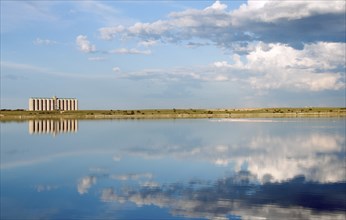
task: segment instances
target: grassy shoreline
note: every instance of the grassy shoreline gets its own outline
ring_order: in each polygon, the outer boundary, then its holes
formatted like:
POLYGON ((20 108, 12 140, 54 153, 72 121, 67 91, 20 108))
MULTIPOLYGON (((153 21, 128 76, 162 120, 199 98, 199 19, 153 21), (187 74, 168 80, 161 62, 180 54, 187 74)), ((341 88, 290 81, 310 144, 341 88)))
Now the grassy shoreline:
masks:
POLYGON ((346 108, 342 107, 339 108, 335 107, 331 108, 331 107, 308 107, 304 108, 263 108, 241 109, 155 109, 133 110, 89 110, 67 111, 37 111, 15 110, 0 110, 0 121, 17 120, 44 119, 57 119, 61 118, 72 119, 173 119, 210 118, 283 118, 306 117, 346 117, 346 108))

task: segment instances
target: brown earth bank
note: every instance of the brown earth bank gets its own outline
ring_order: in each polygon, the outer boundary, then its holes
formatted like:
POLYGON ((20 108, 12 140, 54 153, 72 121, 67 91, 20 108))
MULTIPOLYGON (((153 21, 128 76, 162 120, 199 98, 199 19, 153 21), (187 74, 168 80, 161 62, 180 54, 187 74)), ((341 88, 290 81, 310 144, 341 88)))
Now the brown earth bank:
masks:
POLYGON ((346 107, 305 107, 303 108, 258 108, 236 109, 153 109, 131 110, 89 110, 67 111, 31 111, 19 109, 15 110, 2 109, 0 112, 0 121, 13 120, 45 119, 60 118, 83 119, 167 119, 190 118, 277 118, 312 117, 346 117, 346 107))

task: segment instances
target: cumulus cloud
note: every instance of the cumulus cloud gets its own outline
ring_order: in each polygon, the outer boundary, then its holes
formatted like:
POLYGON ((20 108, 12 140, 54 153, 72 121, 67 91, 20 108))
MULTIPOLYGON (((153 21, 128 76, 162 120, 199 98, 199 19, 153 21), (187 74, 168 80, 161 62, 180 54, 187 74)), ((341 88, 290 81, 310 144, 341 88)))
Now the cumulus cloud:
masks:
POLYGON ((230 19, 228 19, 228 14, 222 12, 227 8, 218 1, 204 10, 197 10, 191 9, 181 12, 174 12, 169 15, 169 20, 159 20, 152 23, 145 23, 137 22, 132 26, 120 28, 114 27, 106 27, 99 30, 100 34, 103 39, 110 39, 116 36, 116 34, 120 35, 123 37, 137 37, 143 41, 155 41, 159 40, 165 42, 174 42, 190 38, 194 35, 202 35, 211 30, 211 28, 206 28, 210 30, 201 31, 202 26, 206 27, 211 26, 215 26, 226 27, 230 25, 230 19))
POLYGON ((345 87, 345 80, 343 76, 342 70, 345 66, 343 59, 345 56, 345 43, 330 43, 321 42, 313 44, 308 44, 304 46, 303 50, 297 50, 287 45, 279 44, 268 44, 265 49, 260 45, 246 56, 246 62, 242 66, 239 62, 235 69, 249 71, 254 74, 247 80, 254 88, 263 89, 276 89, 281 88, 292 89, 299 89, 315 91, 330 90, 337 90, 345 87))
POLYGON ((241 43, 254 41, 275 42, 289 44, 296 47, 305 42, 326 41, 343 42, 345 38, 345 33, 344 31, 346 27, 344 18, 345 4, 341 1, 328 1, 323 2, 309 1, 259 1, 249 1, 233 11, 228 11, 226 5, 217 0, 213 5, 201 10, 193 9, 189 9, 179 12, 173 12, 168 15, 168 19, 164 20, 158 20, 151 23, 144 23, 138 22, 131 26, 125 27, 121 26, 111 27, 104 27, 99 30, 102 38, 108 40, 113 38, 118 35, 120 38, 135 37, 142 41, 152 40, 173 43, 195 39, 204 40, 225 48, 232 48, 237 42, 241 43))
MULTIPOLYGON (((224 60, 216 61, 208 66, 164 69, 146 69, 124 73, 117 77, 136 79, 152 79, 170 81, 188 80, 203 81, 237 81, 257 90, 266 90, 277 89, 313 91, 338 90, 345 88, 344 63, 345 55, 345 35, 346 23, 344 18, 345 4, 341 1, 266 1, 250 0, 233 10, 229 10, 227 5, 218 0, 211 5, 203 9, 189 9, 168 13, 167 18, 146 23, 138 22, 128 26, 113 26, 100 28, 99 32, 102 39, 107 40, 132 38, 138 40, 138 46, 148 47, 160 43, 183 44, 190 48, 194 48, 207 45, 213 45, 224 49, 232 54, 231 60, 224 60)), ((151 54, 151 50, 144 50, 121 48, 109 52, 119 54, 140 54, 147 55, 151 54)))
POLYGON ((118 33, 120 33, 124 31, 126 29, 123 26, 119 25, 120 26, 111 27, 107 27, 101 28, 99 29, 100 37, 105 40, 109 40, 113 39, 116 35, 118 33))
POLYGON ((295 20, 313 16, 315 15, 332 14, 334 13, 339 14, 344 13, 345 9, 345 4, 341 1, 332 1, 332 5, 330 1, 308 1, 304 0, 288 1, 278 1, 260 0, 262 1, 254 0, 249 0, 246 4, 241 5, 240 8, 232 12, 233 18, 238 22, 246 20, 250 20, 266 22, 280 22, 280 20, 295 20))
POLYGON ((139 79, 153 79, 167 81, 173 81, 188 80, 209 82, 214 81, 237 81, 241 83, 249 85, 253 88, 259 90, 267 90, 278 89, 311 91, 338 90, 345 88, 345 78, 343 74, 345 66, 344 60, 345 54, 345 43, 334 43, 320 42, 309 44, 305 44, 303 49, 299 50, 285 44, 275 43, 268 44, 260 42, 250 44, 251 51, 245 56, 241 56, 237 54, 233 54, 229 60, 216 61, 210 65, 194 67, 163 69, 145 69, 138 71, 127 72, 118 76, 120 77, 138 80, 139 79))
POLYGON ((218 62, 214 62, 213 65, 217 68, 229 68, 233 66, 226 61, 216 61, 218 62))
POLYGON ((264 1, 250 0, 245 4, 241 5, 237 10, 231 12, 232 16, 232 26, 235 31, 242 30, 248 32, 251 39, 267 42, 273 42, 289 44, 294 47, 301 47, 303 42, 307 43, 319 41, 344 42, 346 21, 342 18, 345 10, 345 4, 341 1, 305 1, 301 0, 295 1, 264 1))
POLYGON ((212 4, 211 6, 204 9, 206 11, 210 10, 211 11, 222 11, 226 9, 227 7, 228 6, 219 2, 221 1, 217 0, 216 0, 214 4, 213 2, 213 6, 212 4))
POLYGON ((91 44, 87 38, 88 37, 84 35, 80 35, 76 37, 76 43, 80 51, 85 52, 83 53, 88 53, 95 52, 96 50, 96 46, 91 44))

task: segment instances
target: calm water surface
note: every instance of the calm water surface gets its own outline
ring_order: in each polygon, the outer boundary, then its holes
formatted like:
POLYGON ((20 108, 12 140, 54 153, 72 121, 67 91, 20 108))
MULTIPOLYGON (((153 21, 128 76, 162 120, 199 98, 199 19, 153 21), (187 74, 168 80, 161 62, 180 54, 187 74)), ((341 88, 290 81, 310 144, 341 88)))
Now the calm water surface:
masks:
POLYGON ((204 119, 202 120, 125 120, 81 121, 72 120, 58 121, 31 121, 19 123, 11 122, 1 124, 1 219, 346 219, 345 119, 238 119, 230 120, 204 119))

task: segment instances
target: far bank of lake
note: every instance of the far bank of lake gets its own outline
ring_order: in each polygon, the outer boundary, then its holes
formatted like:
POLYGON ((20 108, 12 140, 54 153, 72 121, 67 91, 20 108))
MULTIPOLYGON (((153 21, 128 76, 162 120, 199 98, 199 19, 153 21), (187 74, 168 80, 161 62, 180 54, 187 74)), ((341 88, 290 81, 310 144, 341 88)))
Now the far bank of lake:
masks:
POLYGON ((0 121, 13 120, 44 119, 64 118, 83 119, 179 119, 188 118, 186 119, 197 118, 281 118, 304 117, 346 117, 346 107, 323 107, 325 108, 318 107, 306 107, 304 108, 268 108, 234 109, 155 109, 133 110, 89 110, 67 111, 38 111, 16 110, 11 110, 3 109, 0 113, 0 121))

